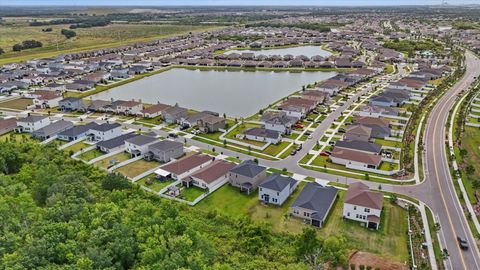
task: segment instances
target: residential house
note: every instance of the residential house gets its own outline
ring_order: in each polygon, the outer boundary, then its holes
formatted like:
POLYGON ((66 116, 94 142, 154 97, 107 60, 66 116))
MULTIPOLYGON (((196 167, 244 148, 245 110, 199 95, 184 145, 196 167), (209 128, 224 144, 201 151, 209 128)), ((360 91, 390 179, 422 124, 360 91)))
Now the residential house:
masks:
POLYGON ((84 125, 77 125, 70 128, 64 131, 60 132, 57 136, 59 140, 68 141, 73 141, 84 138, 86 137, 88 132, 93 128, 99 125, 95 122, 91 122, 84 125))
POLYGON ((211 163, 195 172, 189 176, 182 179, 183 184, 188 187, 191 185, 204 189, 209 190, 225 181, 228 181, 228 175, 230 170, 236 166, 236 164, 227 161, 221 160, 216 160, 211 163))
POLYGON ((197 121, 197 125, 199 129, 203 132, 208 133, 213 133, 226 128, 226 122, 225 118, 210 114, 205 116, 198 120, 197 121))
POLYGON ((43 90, 37 90, 32 94, 30 95, 34 96, 33 100, 33 104, 34 104, 36 108, 53 108, 58 106, 59 105, 59 101, 63 99, 61 93, 53 91, 43 90))
POLYGON ((295 217, 303 219, 313 226, 318 227, 322 227, 337 197, 338 191, 335 187, 326 187, 314 182, 308 182, 290 207, 290 214, 295 217))
POLYGON ((24 118, 19 119, 17 120, 17 124, 16 131, 21 132, 25 132, 30 133, 34 131, 38 130, 50 124, 51 122, 50 118, 46 116, 37 116, 31 115, 24 118))
POLYGON ((102 141, 109 140, 116 137, 120 136, 122 133, 122 127, 120 124, 116 123, 103 123, 103 124, 96 126, 92 127, 87 134, 88 139, 91 141, 102 141))
POLYGON ((370 139, 372 131, 372 129, 366 126, 360 125, 351 125, 346 128, 346 131, 343 137, 343 140, 361 141, 368 142, 370 139))
POLYGON ((356 169, 360 170, 365 169, 376 169, 380 166, 381 162, 381 156, 379 155, 369 153, 365 152, 352 150, 344 148, 335 147, 332 152, 330 156, 332 163, 346 166, 348 168, 356 169))
POLYGON ((179 123, 188 116, 188 109, 177 106, 173 106, 166 109, 161 112, 161 114, 165 122, 169 124, 175 123, 179 123))
POLYGON ((343 216, 345 218, 365 223, 367 228, 375 229, 378 230, 380 224, 382 208, 383 208, 383 193, 370 191, 368 186, 360 182, 358 182, 350 185, 346 193, 344 201, 343 216))
POLYGON ((176 159, 184 155, 183 143, 167 140, 163 140, 165 141, 160 141, 155 143, 148 146, 148 151, 145 155, 146 160, 156 160, 160 162, 165 163, 171 161, 172 159, 176 159))
POLYGON ((261 122, 263 123, 263 128, 279 132, 282 134, 287 134, 287 135, 291 133, 292 126, 297 122, 299 118, 295 117, 287 116, 286 112, 280 111, 268 111, 263 114, 261 118, 261 122))
POLYGON ((0 119, 0 135, 6 134, 7 133, 13 130, 17 127, 17 120, 14 118, 9 118, 7 119, 0 119))
POLYGON ((117 100, 119 101, 114 101, 111 105, 111 106, 114 111, 115 112, 119 114, 130 115, 134 115, 138 114, 142 109, 143 111, 143 103, 132 100, 131 101, 117 100))
POLYGON ((84 109, 84 105, 85 106, 82 98, 67 97, 59 101, 59 109, 62 111, 79 111, 84 109))
POLYGON ((163 166, 159 169, 155 171, 156 175, 166 178, 171 178, 175 180, 181 180, 187 177, 187 176, 211 163, 213 160, 210 156, 198 153, 197 154, 191 155, 171 162, 163 166))
POLYGON ((354 125, 355 124, 360 124, 364 126, 366 126, 372 129, 371 136, 372 138, 376 138, 383 139, 390 136, 391 135, 390 122, 387 120, 382 118, 366 117, 361 117, 355 116, 353 120, 354 125))
POLYGON ((135 157, 146 154, 149 151, 148 146, 158 141, 155 137, 151 136, 141 135, 139 135, 125 140, 125 144, 126 152, 130 154, 133 157, 135 157))
POLYGON ((301 97, 291 97, 284 101, 278 108, 281 110, 286 112, 288 116, 292 116, 300 118, 302 118, 305 116, 317 106, 316 102, 312 100, 300 98, 301 97))
POLYGON ((124 148, 126 144, 125 142, 130 139, 134 138, 141 135, 139 135, 133 132, 129 133, 128 133, 117 136, 110 139, 106 140, 99 141, 96 145, 97 149, 104 153, 110 153, 124 148))
POLYGON ((32 137, 42 140, 48 139, 55 136, 61 132, 62 132, 73 127, 73 123, 69 121, 61 120, 59 120, 32 132, 32 137))
POLYGON ((149 118, 154 118, 161 115, 162 111, 172 106, 164 104, 158 103, 141 110, 137 115, 138 115, 142 117, 149 118))
POLYGON ((339 148, 357 151, 366 153, 375 154, 380 154, 382 146, 378 144, 367 141, 353 140, 345 140, 343 141, 337 141, 335 145, 335 148, 339 148))
POLYGON ((262 183, 267 177, 266 168, 261 166, 257 164, 252 160, 248 160, 239 164, 233 168, 229 172, 229 181, 231 185, 240 188, 240 191, 249 194, 257 189, 258 185, 262 183))
POLYGON ((242 139, 252 140, 253 141, 266 142, 274 144, 278 144, 282 139, 281 133, 277 131, 263 128, 251 128, 247 130, 242 134, 237 134, 237 138, 242 139))
POLYGON ((299 182, 296 180, 290 177, 277 174, 271 174, 265 181, 259 185, 259 200, 263 202, 281 206, 285 201, 295 190, 299 182))

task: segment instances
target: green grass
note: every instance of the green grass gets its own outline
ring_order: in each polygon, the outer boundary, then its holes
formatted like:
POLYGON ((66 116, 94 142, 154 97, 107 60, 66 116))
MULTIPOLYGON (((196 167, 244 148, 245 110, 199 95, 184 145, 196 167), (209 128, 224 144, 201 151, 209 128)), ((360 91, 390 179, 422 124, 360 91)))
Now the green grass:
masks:
POLYGON ((165 187, 173 183, 174 182, 170 179, 163 182, 158 181, 160 180, 155 179, 156 175, 155 174, 151 174, 147 176, 142 178, 135 182, 136 183, 140 185, 144 186, 156 192, 158 192, 165 187), (152 179, 153 177, 153 183, 151 184, 146 184, 147 180, 152 179))
POLYGON ((83 149, 92 146, 82 141, 68 147, 63 150, 67 152, 73 151, 71 152, 75 153, 83 149))
MULTIPOLYGON (((391 204, 386 200, 384 203, 384 213, 379 231, 373 231, 360 226, 360 223, 344 220, 342 216, 343 208, 343 200, 344 192, 340 191, 339 196, 323 228, 319 229, 318 233, 320 237, 326 237, 341 234, 345 236, 351 250, 360 250, 374 253, 399 262, 408 260, 407 239, 407 213, 399 207, 391 204)), ((275 230, 281 232, 295 233, 300 233, 305 226, 300 219, 292 218, 288 216, 289 208, 302 188, 303 183, 300 183, 295 193, 280 207, 269 205, 262 205, 258 200, 258 191, 248 195, 242 193, 236 188, 229 185, 224 186, 211 194, 195 206, 196 207, 205 211, 215 211, 229 217, 237 218, 248 217, 255 221, 268 223, 275 230)))
POLYGON ((95 165, 106 169, 111 166, 122 162, 127 160, 131 158, 130 154, 123 152, 117 154, 106 158, 94 163, 95 165), (115 159, 118 162, 114 164, 112 164, 109 162, 115 159))
POLYGON ((397 170, 398 168, 398 164, 382 161, 384 162, 381 162, 379 169, 385 171, 390 171, 397 170))
POLYGON ((5 142, 9 141, 14 142, 29 142, 34 140, 29 133, 20 133, 10 132, 0 136, 0 142, 5 142))
POLYGON ((402 146, 402 142, 393 141, 381 139, 375 139, 375 143, 385 146, 394 147, 400 148, 402 146))
POLYGON ((105 154, 97 149, 93 149, 93 150, 88 151, 79 155, 78 158, 85 161, 89 161, 93 159, 101 156, 105 154))
POLYGON ((384 72, 387 74, 391 74, 395 71, 393 65, 389 64, 388 63, 385 67, 384 72))
POLYGON ((24 98, 20 98, 18 99, 2 102, 0 104, 0 108, 3 108, 17 110, 25 110, 27 106, 33 105, 33 101, 32 99, 24 98))
POLYGON ((162 117, 160 116, 156 116, 158 117, 150 118, 143 118, 136 120, 139 122, 155 125, 158 125, 162 123, 163 121, 162 122, 162 117))
POLYGON ((27 23, 16 23, 12 25, 2 25, 0 28, 0 47, 5 49, 6 53, 0 56, 0 64, 23 61, 34 58, 38 58, 49 57, 65 53, 70 53, 125 45, 130 43, 147 41, 184 34, 193 31, 205 31, 220 28, 210 26, 196 25, 138 24, 114 24, 103 27, 98 27, 78 29, 73 30, 77 33, 76 37, 69 39, 60 34, 60 30, 64 28, 68 28, 69 25, 55 25, 49 26, 54 30, 51 32, 42 32, 42 26, 36 27, 27 26, 27 23), (42 42, 44 47, 18 52, 13 52, 11 47, 15 44, 30 39, 34 39, 42 42))
POLYGON ((261 142, 249 140, 240 140, 236 138, 237 133, 238 134, 242 134, 247 130, 253 128, 258 128, 262 126, 258 124, 246 123, 244 123, 237 126, 237 127, 225 135, 225 137, 230 139, 237 140, 250 144, 257 146, 262 146, 266 144, 265 142, 261 142))
POLYGON ((279 156, 280 159, 284 159, 288 157, 293 150, 296 149, 297 146, 294 144, 293 144, 279 156))
POLYGON ((272 145, 274 144, 268 146, 268 147, 264 149, 263 153, 273 156, 275 156, 279 153, 286 147, 291 143, 283 141, 275 145, 272 145))
POLYGON ((132 178, 145 172, 156 167, 160 166, 160 163, 159 163, 155 161, 147 161, 142 159, 128 164, 117 169, 116 168, 116 172, 118 172, 129 178, 132 178))
POLYGON ((205 193, 207 191, 205 190, 195 186, 191 186, 188 188, 183 188, 181 192, 180 197, 181 198, 188 201, 193 201, 201 195, 205 193))

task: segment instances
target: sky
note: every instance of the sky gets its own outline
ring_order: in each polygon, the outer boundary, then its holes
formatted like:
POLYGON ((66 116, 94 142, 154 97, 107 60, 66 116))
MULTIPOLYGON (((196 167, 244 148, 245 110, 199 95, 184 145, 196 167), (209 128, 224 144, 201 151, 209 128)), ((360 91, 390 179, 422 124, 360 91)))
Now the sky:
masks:
MULTIPOLYGON (((442 0, 361 0, 275 0, 134 0, 79 0, 75 1, 67 0, 0 0, 0 5, 71 5, 75 6, 104 5, 111 5, 148 6, 183 5, 298 5, 333 6, 331 5, 345 6, 352 5, 356 6, 375 5, 436 5, 441 4, 442 0)), ((448 4, 452 5, 473 4, 480 4, 480 0, 447 0, 448 4)))

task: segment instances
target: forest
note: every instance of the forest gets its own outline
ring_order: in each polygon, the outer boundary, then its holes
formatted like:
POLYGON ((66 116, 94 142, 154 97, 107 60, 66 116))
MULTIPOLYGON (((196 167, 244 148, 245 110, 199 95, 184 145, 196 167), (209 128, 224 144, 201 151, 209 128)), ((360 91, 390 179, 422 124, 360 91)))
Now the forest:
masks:
POLYGON ((274 232, 267 224, 255 223, 248 219, 231 219, 213 211, 207 212, 159 198, 145 192, 120 175, 107 173, 97 168, 69 158, 67 154, 56 149, 54 145, 43 146, 26 141, 0 143, 0 245, 0 269, 260 269, 320 269, 325 265, 347 265, 347 244, 343 236, 331 236, 325 239, 318 239, 315 228, 307 228, 298 235, 274 232))

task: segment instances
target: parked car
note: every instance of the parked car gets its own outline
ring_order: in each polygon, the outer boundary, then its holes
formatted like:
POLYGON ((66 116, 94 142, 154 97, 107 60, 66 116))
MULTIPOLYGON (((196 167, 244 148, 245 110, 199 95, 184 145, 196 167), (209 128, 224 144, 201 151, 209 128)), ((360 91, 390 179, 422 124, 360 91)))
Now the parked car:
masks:
POLYGON ((173 138, 178 138, 178 135, 174 133, 170 133, 169 132, 168 137, 173 138))
POLYGON ((334 146, 336 142, 334 141, 329 141, 329 145, 334 146))
POLYGON ((457 238, 459 245, 461 249, 467 250, 469 247, 468 243, 466 239, 459 236, 457 236, 457 238))
POLYGON ((312 139, 314 137, 311 135, 312 134, 308 135, 308 139, 312 139))
POLYGON ((294 128, 301 129, 305 128, 304 127, 304 126, 300 124, 296 124, 295 123, 294 128))
POLYGON ((300 145, 297 146, 296 151, 300 151, 302 148, 303 147, 301 143, 300 145))
POLYGON ((298 151, 294 150, 289 154, 292 156, 296 154, 297 152, 298 151))
POLYGON ((328 157, 329 155, 329 154, 325 152, 321 152, 320 155, 321 156, 323 156, 328 157))
POLYGON ((347 131, 343 128, 339 128, 338 131, 340 133, 344 133, 347 131))

